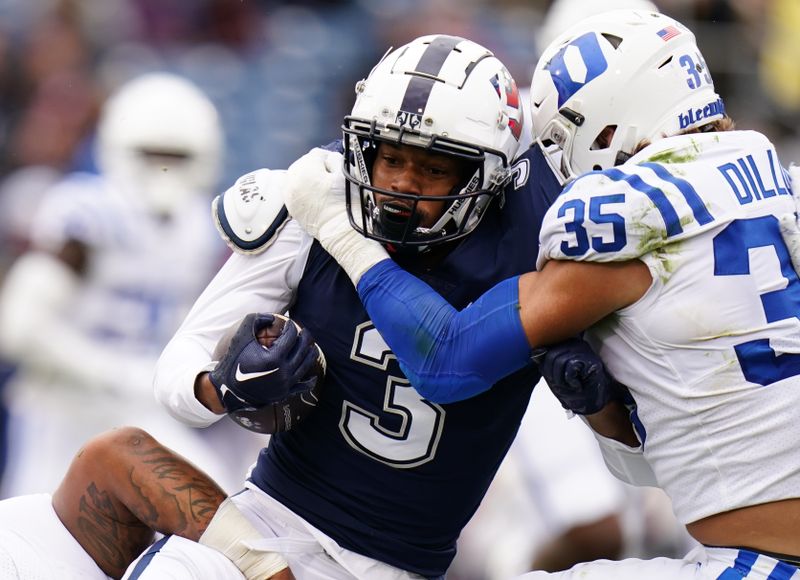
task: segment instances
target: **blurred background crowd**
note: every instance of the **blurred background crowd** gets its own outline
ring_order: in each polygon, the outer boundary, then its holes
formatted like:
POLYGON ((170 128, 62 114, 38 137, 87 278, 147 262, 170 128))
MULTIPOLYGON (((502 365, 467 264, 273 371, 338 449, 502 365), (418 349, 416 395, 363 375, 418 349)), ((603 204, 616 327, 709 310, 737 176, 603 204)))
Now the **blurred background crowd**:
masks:
MULTIPOLYGON (((76 171, 98 172, 94 149, 98 119, 108 96, 130 78, 151 71, 170 71, 194 81, 218 108, 224 133, 224 160, 216 187, 207 192, 208 201, 244 173, 260 167, 284 168, 312 147, 339 137, 342 117, 352 107, 354 86, 385 51, 426 33, 461 35, 489 47, 504 61, 520 86, 528 86, 540 49, 552 39, 553 7, 559 4, 568 21, 581 17, 583 9, 601 0, 0 0, 0 278, 29 246, 31 229, 44 194, 65 176, 76 171)), ((800 4, 796 0, 653 0, 654 6, 693 29, 729 113, 741 127, 760 130, 773 140, 786 164, 800 159, 800 4)), ((591 504, 598 506, 601 484, 593 479, 589 490, 569 481, 555 477, 559 469, 535 444, 541 433, 520 437, 510 463, 520 456, 543 458, 542 465, 531 463, 501 470, 496 487, 464 537, 465 549, 454 567, 453 579, 476 580, 523 572, 535 557, 530 537, 551 535, 531 528, 547 526, 549 508, 553 528, 558 528, 555 499, 536 506, 520 492, 540 485, 546 476, 552 486, 575 486, 575 499, 563 511, 591 504)), ((625 528, 627 545, 638 542, 638 556, 684 551, 687 539, 674 526, 663 500, 608 488, 606 508, 617 517, 635 521, 625 528), (645 521, 630 514, 650 514, 645 521)), ((6 454, 16 444, 13 430, 4 438, 7 415, 0 404, 0 482, 6 454)), ((0 394, 17 366, 0 360, 0 394)), ((605 523, 606 513, 598 507, 591 516, 605 523)), ((221 255, 211 266, 220 264, 225 251, 218 239, 221 255)))
MULTIPOLYGON (((551 0, 149 0, 0 0, 0 180, 11 181, 0 195, 0 227, 6 237, 27 229, 25 220, 42 184, 65 170, 93 168, 91 143, 99 106, 110 91, 137 72, 164 68, 187 76, 205 89, 221 111, 227 141, 226 160, 220 184, 229 184, 240 174, 257 167, 283 168, 309 148, 337 136, 342 114, 351 105, 354 84, 389 46, 397 46, 418 35, 436 31, 464 36, 490 47, 505 62, 520 85, 528 84, 537 57, 542 25, 551 0), (19 168, 39 167, 22 181, 13 179, 19 168), (2 203, 13 196, 12 208, 2 203)), ((797 136, 800 108, 800 5, 792 0, 654 0, 659 9, 692 27, 730 113, 742 126, 761 129, 785 150, 784 159, 800 158, 797 136)))

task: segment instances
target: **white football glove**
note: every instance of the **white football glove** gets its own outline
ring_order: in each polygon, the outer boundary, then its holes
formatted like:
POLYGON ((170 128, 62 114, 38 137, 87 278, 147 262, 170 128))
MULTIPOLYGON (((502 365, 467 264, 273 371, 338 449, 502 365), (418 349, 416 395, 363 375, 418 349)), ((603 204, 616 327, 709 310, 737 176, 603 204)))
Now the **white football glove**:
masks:
POLYGON ((364 237, 351 227, 347 214, 345 195, 345 179, 342 168, 343 164, 342 154, 322 149, 315 148, 289 166, 286 179, 285 204, 292 217, 329 252, 345 271, 356 286, 364 273, 377 263, 390 257, 381 244, 364 237))

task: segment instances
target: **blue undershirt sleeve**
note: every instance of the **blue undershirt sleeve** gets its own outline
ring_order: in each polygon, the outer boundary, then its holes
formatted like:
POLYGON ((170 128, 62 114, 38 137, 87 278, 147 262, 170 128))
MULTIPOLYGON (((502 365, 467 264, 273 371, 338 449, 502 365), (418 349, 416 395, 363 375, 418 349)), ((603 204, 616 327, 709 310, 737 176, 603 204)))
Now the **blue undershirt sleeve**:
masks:
POLYGON ((359 280, 357 291, 372 321, 397 358, 404 373, 418 393, 431 402, 448 403, 469 398, 487 390, 500 379, 531 362, 531 349, 524 332, 519 313, 518 276, 499 283, 462 311, 458 311, 429 286, 388 259, 369 269, 359 280))

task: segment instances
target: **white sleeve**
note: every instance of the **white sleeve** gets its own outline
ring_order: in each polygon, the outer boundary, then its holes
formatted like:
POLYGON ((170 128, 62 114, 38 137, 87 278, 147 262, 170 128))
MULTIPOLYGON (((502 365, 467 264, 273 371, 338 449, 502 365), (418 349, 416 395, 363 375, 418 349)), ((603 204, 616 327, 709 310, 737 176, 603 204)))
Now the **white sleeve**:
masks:
POLYGON ((279 233, 274 243, 264 253, 253 255, 233 254, 199 297, 179 329, 164 349, 157 363, 154 384, 156 398, 176 419, 195 427, 207 426, 223 417, 205 408, 194 396, 194 383, 198 374, 209 369, 213 351, 219 338, 234 324, 250 312, 285 312, 291 303, 304 268, 313 239, 304 232, 295 221, 290 221, 279 233))
POLYGON ((636 486, 646 486, 659 487, 656 477, 644 455, 642 446, 631 447, 613 439, 605 437, 591 430, 598 442, 605 464, 614 476, 626 483, 636 486))
POLYGON ((87 333, 70 320, 70 313, 84 282, 63 262, 50 253, 31 251, 20 257, 8 272, 0 294, 0 349, 8 359, 38 373, 58 375, 67 379, 71 389, 78 386, 87 390, 99 390, 111 392, 134 392, 149 393, 155 357, 124 352, 87 333))

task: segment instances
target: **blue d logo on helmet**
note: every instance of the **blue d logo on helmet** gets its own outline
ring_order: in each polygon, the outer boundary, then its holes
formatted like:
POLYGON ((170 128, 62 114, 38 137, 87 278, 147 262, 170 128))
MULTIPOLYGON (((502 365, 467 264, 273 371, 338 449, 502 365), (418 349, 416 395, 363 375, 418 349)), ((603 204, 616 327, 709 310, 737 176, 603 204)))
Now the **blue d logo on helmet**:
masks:
POLYGON ((559 108, 581 88, 604 72, 609 66, 594 33, 590 32, 575 39, 563 47, 558 52, 545 67, 550 73, 558 94, 558 104, 559 108))

